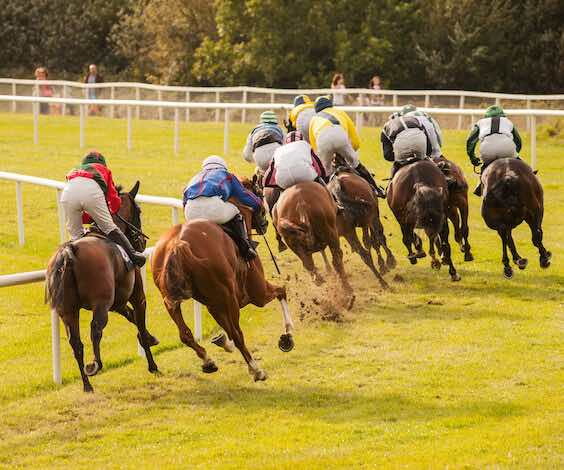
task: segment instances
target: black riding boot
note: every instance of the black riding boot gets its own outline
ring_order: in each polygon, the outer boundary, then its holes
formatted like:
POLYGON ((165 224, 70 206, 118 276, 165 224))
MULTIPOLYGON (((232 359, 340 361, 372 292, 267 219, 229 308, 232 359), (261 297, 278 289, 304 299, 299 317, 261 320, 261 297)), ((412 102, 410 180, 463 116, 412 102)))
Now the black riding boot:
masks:
POLYGON ((252 242, 249 238, 247 232, 242 214, 237 214, 232 220, 224 224, 230 231, 233 234, 234 240, 242 256, 246 261, 250 261, 256 257, 257 255, 252 242))
POLYGON ((121 246, 126 252, 132 261, 136 266, 141 267, 145 265, 146 259, 144 255, 134 249, 130 242, 122 231, 118 228, 107 234, 107 237, 112 241, 121 246))
POLYGON ((382 198, 386 198, 386 194, 384 189, 377 184, 372 175, 368 170, 363 164, 359 162, 358 166, 354 170, 373 188, 377 197, 382 198))

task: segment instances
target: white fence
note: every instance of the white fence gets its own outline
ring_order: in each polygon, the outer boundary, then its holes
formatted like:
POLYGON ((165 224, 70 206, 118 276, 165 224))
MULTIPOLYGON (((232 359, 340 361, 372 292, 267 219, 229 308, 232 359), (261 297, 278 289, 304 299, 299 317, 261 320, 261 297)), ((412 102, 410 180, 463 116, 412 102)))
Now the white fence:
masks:
MULTIPOLYGON (((59 230, 61 244, 67 239, 64 224, 65 218, 60 199, 61 192, 66 183, 48 179, 6 172, 0 172, 0 180, 14 181, 16 185, 17 217, 18 223, 18 236, 19 244, 23 246, 25 242, 23 210, 22 185, 24 183, 49 187, 55 189, 59 220, 59 230)), ((61 384, 62 380, 60 360, 60 331, 58 314, 53 310, 51 314, 52 352, 53 379, 55 383, 61 384)), ((44 281, 46 273, 45 269, 36 271, 4 275, 0 275, 0 288, 44 281)), ((172 207, 172 224, 179 224, 179 210, 182 206, 182 202, 174 198, 145 195, 137 194, 136 202, 172 207)), ((194 301, 194 335, 197 340, 202 339, 201 303, 194 301)), ((144 287, 146 290, 147 276, 147 269, 154 247, 148 247, 144 253, 148 261, 141 271, 144 287)), ((143 349, 138 345, 138 350, 141 355, 143 349)))
MULTIPOLYGON (((229 138, 230 110, 277 110, 286 112, 292 108, 292 104, 278 103, 205 103, 161 101, 114 100, 100 99, 53 98, 26 96, 0 95, 0 102, 11 101, 33 103, 33 133, 34 143, 39 143, 39 103, 59 103, 80 106, 80 121, 79 138, 80 148, 85 146, 85 130, 86 106, 99 104, 123 107, 127 108, 127 147, 129 151, 132 147, 132 111, 133 107, 161 108, 174 109, 174 130, 173 147, 176 154, 179 150, 180 126, 180 110, 195 109, 215 109, 224 111, 224 154, 229 154, 229 138)), ((536 169, 536 118, 540 116, 564 116, 564 110, 540 109, 505 109, 506 114, 513 116, 525 116, 529 124, 531 137, 531 165, 536 169)), ((400 110, 398 106, 343 106, 339 109, 355 114, 357 127, 361 126, 363 114, 380 113, 390 113, 400 110)), ((478 117, 483 115, 484 109, 428 108, 424 107, 418 109, 437 115, 449 115, 470 116, 473 122, 478 117)))

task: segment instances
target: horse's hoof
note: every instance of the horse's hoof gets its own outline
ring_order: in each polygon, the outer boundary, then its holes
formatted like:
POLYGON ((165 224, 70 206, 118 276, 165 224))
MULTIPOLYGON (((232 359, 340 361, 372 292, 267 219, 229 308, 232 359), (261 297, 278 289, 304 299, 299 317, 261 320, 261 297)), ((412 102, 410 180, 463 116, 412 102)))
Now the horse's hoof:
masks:
POLYGON ((326 280, 322 276, 318 274, 313 276, 313 281, 316 286, 321 286, 325 281, 326 280))
POLYGON ((205 373, 213 373, 219 370, 218 369, 218 368, 214 362, 210 360, 210 361, 203 364, 202 367, 202 371, 205 373))
POLYGON ((254 374, 254 380, 255 382, 260 381, 264 381, 267 379, 267 375, 266 372, 260 369, 258 369, 254 374))
POLYGON ((417 259, 415 255, 410 255, 412 256, 408 256, 408 258, 411 264, 413 265, 417 264, 417 259))
POLYGON ((93 393, 94 391, 94 390, 91 384, 89 382, 88 384, 84 384, 83 391, 86 393, 93 393))
POLYGON ((513 277, 513 269, 510 267, 504 267, 504 274, 505 278, 510 279, 513 277))
POLYGON ((150 334, 149 335, 149 347, 151 347, 156 346, 160 344, 159 339, 154 336, 150 334))
POLYGON ((442 265, 440 261, 438 260, 432 260, 431 265, 432 269, 437 270, 437 271, 440 270, 442 265))
POLYGON ((416 258, 425 258, 427 256, 425 252, 423 251, 419 251, 415 254, 416 258))
POLYGON ((547 268, 550 266, 551 262, 552 255, 551 252, 547 252, 546 256, 544 257, 540 257, 540 267, 543 268, 547 268))
POLYGON ((464 257, 464 261, 467 262, 473 261, 474 259, 473 255, 468 251, 469 252, 465 252, 464 257))
POLYGON ((288 352, 292 350, 294 347, 294 342, 293 338, 291 334, 282 334, 280 337, 278 344, 279 349, 284 352, 288 352))
POLYGON ((351 310, 354 304, 356 298, 354 294, 351 294, 351 296, 346 307, 347 310, 351 310))
POLYGON ((516 266, 517 265, 520 270, 523 270, 527 267, 528 261, 526 258, 521 258, 515 261, 516 266))
POLYGON ((101 368, 98 362, 99 361, 94 360, 93 362, 85 365, 84 368, 84 372, 85 372, 87 376, 93 376, 97 374, 100 370, 101 368))
POLYGON ((453 282, 457 282, 461 280, 461 276, 457 273, 455 273, 451 275, 451 281, 453 282))
POLYGON ((216 335, 216 336, 211 339, 211 343, 221 348, 224 348, 226 343, 226 334, 223 332, 216 335))
POLYGON ((162 375, 162 374, 156 366, 152 368, 151 367, 148 369, 150 373, 154 374, 154 375, 158 376, 162 375))

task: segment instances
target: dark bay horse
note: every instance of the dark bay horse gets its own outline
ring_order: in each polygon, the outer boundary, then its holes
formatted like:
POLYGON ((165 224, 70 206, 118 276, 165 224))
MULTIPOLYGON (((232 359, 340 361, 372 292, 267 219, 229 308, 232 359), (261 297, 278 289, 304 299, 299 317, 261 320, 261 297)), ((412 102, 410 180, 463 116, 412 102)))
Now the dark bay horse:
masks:
MULTIPOLYGON (((268 377, 259 366, 247 348, 239 322, 240 309, 249 304, 263 307, 277 297, 281 304, 284 322, 284 334, 280 337, 279 348, 286 352, 293 348, 293 324, 286 298, 286 288, 273 285, 266 280, 262 264, 258 256, 247 264, 239 254, 234 241, 215 223, 200 218, 173 227, 160 238, 153 253, 151 264, 154 281, 162 295, 166 309, 178 328, 181 341, 194 350, 203 363, 202 370, 206 373, 216 372, 218 368, 205 349, 197 343, 182 316, 181 302, 191 298, 207 306, 209 312, 229 338, 226 342, 216 343, 231 353, 233 344, 239 349, 255 381, 264 380, 268 377)), ((252 218, 250 209, 231 200, 239 209, 248 226, 262 231, 266 220, 264 211, 252 218)))
POLYGON ((379 213, 378 202, 370 185, 362 178, 353 172, 349 167, 339 166, 328 184, 329 191, 334 195, 344 209, 338 212, 337 223, 339 234, 346 239, 353 251, 359 254, 362 260, 370 269, 384 288, 389 287, 381 275, 396 266, 396 260, 387 244, 379 213), (376 270, 372 259, 371 248, 376 250, 380 272, 376 270), (357 227, 362 228, 363 238, 363 244, 359 239, 356 231, 357 227), (382 247, 385 252, 387 258, 384 262, 381 252, 382 247))
POLYGON ((529 225, 532 235, 532 242, 539 251, 541 268, 546 268, 550 266, 551 253, 544 248, 543 241, 543 235, 542 224, 544 211, 543 196, 543 190, 539 180, 529 165, 520 159, 512 158, 497 159, 487 167, 482 175, 483 189, 482 215, 488 227, 497 231, 502 241, 502 260, 504 267, 504 274, 506 278, 511 278, 513 274, 507 253, 507 246, 511 251, 514 263, 521 269, 525 269, 529 262, 518 254, 512 235, 512 230, 524 221, 529 225))
POLYGON ((322 252, 327 246, 331 252, 333 265, 345 291, 350 297, 348 302, 351 307, 353 298, 352 289, 344 269, 343 260, 343 254, 340 246, 337 225, 337 209, 334 201, 328 190, 316 182, 302 182, 287 188, 280 196, 272 211, 273 222, 277 231, 283 239, 287 246, 299 257, 307 271, 311 274, 314 281, 318 285, 324 282, 324 279, 315 266, 312 255, 316 252, 322 252))
POLYGON ((445 157, 441 155, 439 158, 433 158, 433 162, 438 165, 441 170, 446 176, 449 190, 448 207, 448 217, 453 224, 455 241, 459 244, 461 250, 464 254, 464 261, 472 261, 474 258, 471 252, 471 247, 469 243, 468 208, 468 183, 460 166, 445 157))
MULTIPOLYGON (((150 348, 158 342, 146 329, 145 318, 146 301, 139 269, 127 270, 120 252, 116 245, 104 238, 93 236, 86 236, 81 239, 63 244, 49 261, 46 276, 46 299, 57 312, 64 323, 71 346, 80 371, 85 392, 92 392, 93 389, 88 377, 96 374, 103 366, 100 353, 100 344, 103 330, 108 322, 108 311, 118 312, 137 326, 139 341, 143 348, 147 359, 149 371, 158 372, 150 348), (85 366, 79 328, 79 313, 81 308, 93 311, 91 333, 94 355, 93 362, 85 366)), ((140 209, 135 200, 139 187, 138 181, 129 193, 120 193, 122 204, 118 213, 122 219, 115 219, 116 224, 126 235, 137 251, 144 251, 145 241, 141 233, 140 209), (131 224, 126 225, 123 220, 131 224)))
POLYGON ((429 160, 419 160, 398 170, 388 188, 387 201, 402 230, 403 242, 408 250, 408 258, 412 264, 417 264, 417 259, 427 256, 423 250, 421 238, 414 232, 414 228, 423 228, 429 240, 429 253, 432 258, 431 266, 435 269, 440 269, 441 261, 437 259, 435 251, 435 241, 439 240, 444 263, 449 265, 449 271, 452 281, 459 281, 460 277, 452 262, 450 245, 448 240, 449 230, 447 219, 448 195, 447 183, 445 177, 439 168, 429 160), (415 253, 411 248, 415 247, 415 253))

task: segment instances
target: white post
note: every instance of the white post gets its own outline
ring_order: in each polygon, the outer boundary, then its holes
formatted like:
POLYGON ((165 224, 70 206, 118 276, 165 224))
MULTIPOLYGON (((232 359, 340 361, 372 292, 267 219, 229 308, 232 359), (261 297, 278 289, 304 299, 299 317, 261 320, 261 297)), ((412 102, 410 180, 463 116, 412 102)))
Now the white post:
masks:
MULTIPOLYGON (((463 95, 461 95, 459 101, 459 108, 462 109, 464 108, 465 100, 465 96, 463 95)), ((458 116, 457 130, 458 129, 459 131, 462 127, 462 122, 463 116, 462 114, 458 116)))
POLYGON ((38 144, 39 136, 38 131, 39 117, 39 113, 40 105, 38 102, 34 102, 33 105, 33 115, 34 137, 34 144, 36 145, 38 144))
MULTIPOLYGON (((17 95, 16 83, 14 81, 12 84, 12 95, 15 96, 17 95)), ((14 114, 17 110, 17 103, 16 101, 12 101, 12 112, 14 112, 14 114)))
MULTIPOLYGON (((115 117, 115 106, 113 103, 110 107, 110 118, 114 119, 113 118, 115 117)), ((112 86, 110 89, 110 96, 111 100, 114 100, 115 98, 115 87, 112 86)))
POLYGON ((202 305, 198 302, 194 300, 194 336, 197 341, 200 341, 202 338, 202 320, 201 315, 202 305))
MULTIPOLYGON (((241 123, 245 123, 246 119, 246 109, 242 109, 241 118, 241 123)), ((243 103, 246 104, 247 102, 247 91, 245 88, 243 91, 243 103)))
POLYGON ((174 153, 178 155, 179 149, 179 109, 175 107, 174 114, 174 153))
POLYGON ((25 244, 24 228, 23 213, 23 207, 22 186, 22 182, 16 182, 16 193, 17 213, 18 233, 18 237, 19 245, 22 246, 25 244))
POLYGON ((271 103, 275 103, 275 95, 276 94, 272 93, 270 95, 271 100, 270 101, 271 103))
POLYGON ((53 380, 55 384, 61 385, 62 383, 61 367, 60 350, 60 337, 59 318, 58 314, 55 309, 51 309, 51 321, 52 343, 52 358, 53 380))
POLYGON ((59 228, 60 236, 60 242, 61 244, 66 241, 65 226, 65 220, 64 209, 61 203, 61 195, 62 191, 58 188, 56 197, 58 213, 59 228))
POLYGON ((393 96, 393 106, 397 106, 397 96, 395 93, 393 96))
MULTIPOLYGON (((190 120, 190 108, 186 108, 186 113, 185 118, 186 122, 189 122, 190 120)), ((191 101, 190 92, 186 92, 186 102, 190 102, 191 101)))
MULTIPOLYGON (((66 85, 63 85, 62 90, 62 96, 63 98, 67 98, 68 93, 66 85)), ((64 102, 62 105, 62 115, 65 116, 66 114, 66 105, 64 102)))
MULTIPOLYGON (((158 109, 159 120, 163 120, 163 109, 164 108, 160 107, 158 109)), ((162 91, 160 90, 158 90, 158 101, 162 101, 162 91)))
POLYGON ((178 209, 177 207, 173 207, 172 210, 172 221, 173 225, 177 225, 179 222, 179 214, 178 209))
POLYGON ((80 142, 80 148, 84 148, 85 138, 85 114, 86 108, 85 110, 85 105, 80 105, 80 134, 79 138, 80 142))
POLYGON ((425 100, 424 107, 428 108, 430 105, 430 95, 428 94, 425 95, 425 100))
POLYGON ((225 108, 224 113, 224 157, 227 158, 227 154, 229 153, 229 110, 225 108))
POLYGON ((495 99, 495 103, 498 107, 500 104, 500 99, 501 98, 497 97, 495 99))
POLYGON ((127 148, 129 152, 132 148, 132 111, 130 106, 128 106, 127 109, 127 148))
MULTIPOLYGON (((364 120, 364 113, 360 112, 361 113, 357 113, 356 119, 357 121, 356 126, 359 131, 362 128, 364 120)), ((359 94, 359 104, 360 106, 364 106, 364 101, 365 99, 363 94, 359 94)))
MULTIPOLYGON (((531 128, 531 116, 527 116, 526 121, 526 128, 527 132, 530 132, 531 128)), ((526 104, 527 109, 530 109, 531 107, 531 100, 529 99, 527 99, 526 104)))
MULTIPOLYGON (((141 88, 137 87, 135 89, 135 97, 136 101, 140 101, 141 98, 140 93, 140 89, 141 88)), ((140 118, 140 106, 136 106, 136 119, 139 120, 140 118)))
POLYGON ((536 116, 532 115, 531 118, 530 140, 531 142, 531 166, 535 171, 537 163, 536 146, 536 116))
MULTIPOLYGON (((219 122, 220 114, 220 110, 218 107, 215 112, 215 121, 218 122, 219 122)), ((215 99, 216 103, 219 103, 220 101, 220 93, 217 91, 215 95, 215 99)))

